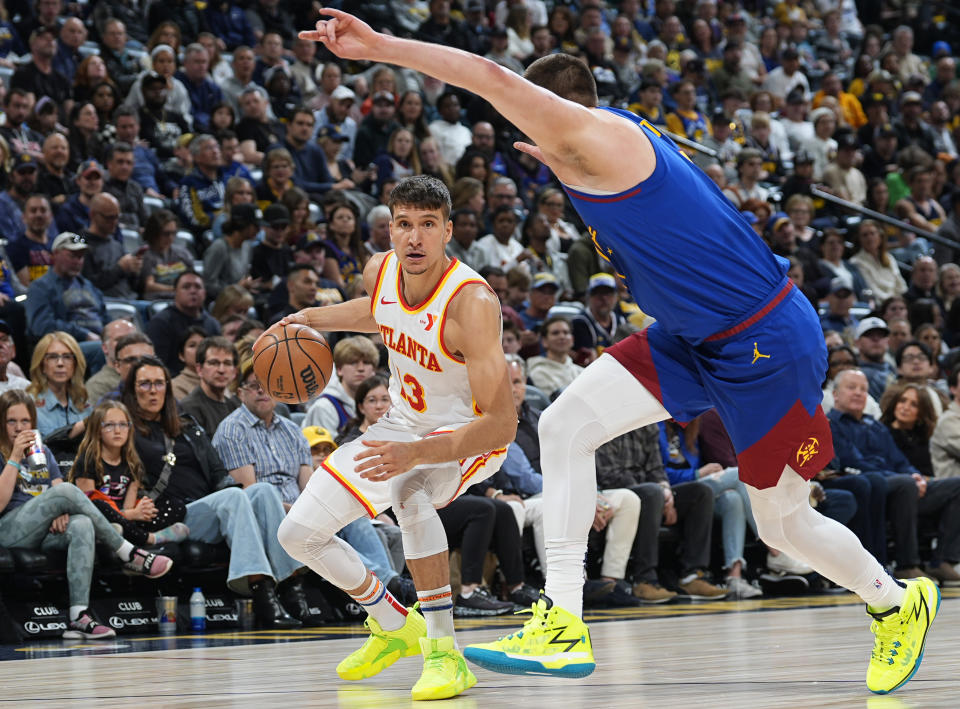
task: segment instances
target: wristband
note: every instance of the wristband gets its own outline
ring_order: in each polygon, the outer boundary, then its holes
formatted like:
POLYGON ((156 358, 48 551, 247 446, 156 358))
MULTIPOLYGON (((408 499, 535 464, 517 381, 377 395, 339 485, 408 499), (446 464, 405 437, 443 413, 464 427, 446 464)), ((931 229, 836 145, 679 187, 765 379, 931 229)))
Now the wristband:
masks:
POLYGON ((6 460, 6 465, 8 465, 12 467, 18 471, 19 472, 17 473, 22 472, 23 469, 21 465, 11 459, 6 460))

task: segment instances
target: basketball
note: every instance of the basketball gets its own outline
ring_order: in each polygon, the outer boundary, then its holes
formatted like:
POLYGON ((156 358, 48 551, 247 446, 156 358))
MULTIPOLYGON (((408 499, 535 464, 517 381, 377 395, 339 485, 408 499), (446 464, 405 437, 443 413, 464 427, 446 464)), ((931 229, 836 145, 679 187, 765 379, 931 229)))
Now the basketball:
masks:
POLYGON ((265 331, 253 345, 253 367, 255 375, 268 394, 274 399, 286 403, 304 403, 316 397, 325 388, 333 369, 333 357, 330 347, 321 334, 308 326, 297 324, 283 326, 279 322, 265 331))

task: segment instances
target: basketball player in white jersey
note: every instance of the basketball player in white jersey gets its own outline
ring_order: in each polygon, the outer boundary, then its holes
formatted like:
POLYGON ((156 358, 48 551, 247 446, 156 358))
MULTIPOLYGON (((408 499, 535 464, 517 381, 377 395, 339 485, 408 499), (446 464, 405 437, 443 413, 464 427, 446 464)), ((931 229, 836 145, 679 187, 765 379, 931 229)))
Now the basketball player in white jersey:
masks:
POLYGON ((412 699, 441 699, 454 696, 477 683, 455 644, 446 535, 435 508, 448 504, 469 486, 492 475, 500 466, 508 444, 514 439, 517 421, 501 339, 501 307, 495 294, 474 270, 446 256, 445 247, 452 235, 450 195, 441 181, 418 175, 401 181, 390 195, 392 251, 374 255, 363 270, 367 296, 336 305, 307 309, 284 319, 284 324, 302 323, 321 331, 380 332, 389 351, 391 409, 359 438, 337 449, 317 470, 279 528, 278 537, 287 552, 354 598, 368 613, 369 640, 337 666, 342 679, 359 680, 376 674, 403 656, 424 654, 424 671, 412 691, 412 699), (392 506, 402 532, 405 555, 418 591, 419 611, 403 607, 365 567, 353 549, 334 534, 365 513, 372 518, 392 506))

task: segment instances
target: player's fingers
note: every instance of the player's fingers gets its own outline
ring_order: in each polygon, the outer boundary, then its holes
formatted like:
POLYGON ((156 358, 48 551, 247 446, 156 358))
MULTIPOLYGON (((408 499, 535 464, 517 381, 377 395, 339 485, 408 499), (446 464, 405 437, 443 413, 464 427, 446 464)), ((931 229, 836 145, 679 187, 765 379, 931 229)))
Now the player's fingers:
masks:
POLYGON ((514 148, 530 155, 541 162, 545 162, 543 154, 541 150, 538 146, 521 141, 514 141, 514 148))

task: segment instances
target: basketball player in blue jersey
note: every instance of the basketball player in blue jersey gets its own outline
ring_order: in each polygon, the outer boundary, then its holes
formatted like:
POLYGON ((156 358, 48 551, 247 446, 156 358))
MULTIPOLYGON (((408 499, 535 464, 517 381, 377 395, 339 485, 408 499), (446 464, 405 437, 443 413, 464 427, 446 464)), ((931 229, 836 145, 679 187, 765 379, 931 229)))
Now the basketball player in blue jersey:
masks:
POLYGON ((534 61, 523 78, 483 58, 450 48, 382 35, 349 14, 326 8, 314 31, 300 33, 300 38, 319 41, 341 58, 369 60, 411 68, 481 95, 531 140, 514 146, 549 166, 563 184, 600 253, 626 282, 640 307, 658 322, 603 352, 542 415, 540 422, 547 566, 546 589, 522 630, 491 643, 467 647, 464 656, 482 667, 506 673, 585 676, 595 669, 589 635, 582 618, 583 562, 596 492, 594 453, 600 445, 632 429, 672 417, 683 423, 715 407, 736 445, 741 477, 747 486, 761 537, 767 544, 809 564, 822 575, 858 594, 866 603, 876 640, 867 671, 867 687, 878 694, 892 691, 912 677, 921 661, 926 634, 939 606, 939 590, 929 578, 895 581, 847 528, 817 513, 808 503, 808 481, 833 458, 830 430, 820 405, 826 354, 818 318, 802 294, 786 279, 787 262, 773 254, 710 179, 656 129, 627 111, 598 107, 594 77, 583 62, 560 53, 534 61))

